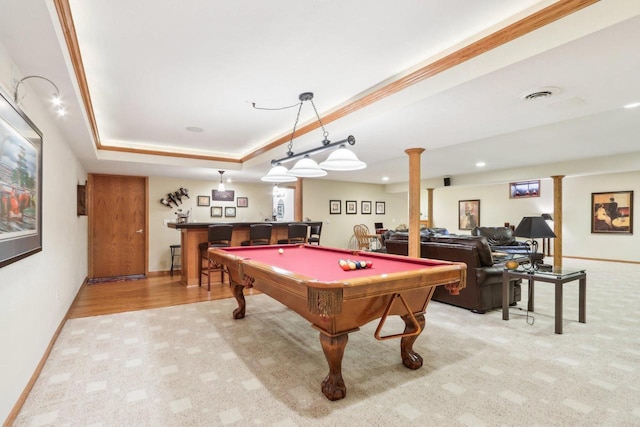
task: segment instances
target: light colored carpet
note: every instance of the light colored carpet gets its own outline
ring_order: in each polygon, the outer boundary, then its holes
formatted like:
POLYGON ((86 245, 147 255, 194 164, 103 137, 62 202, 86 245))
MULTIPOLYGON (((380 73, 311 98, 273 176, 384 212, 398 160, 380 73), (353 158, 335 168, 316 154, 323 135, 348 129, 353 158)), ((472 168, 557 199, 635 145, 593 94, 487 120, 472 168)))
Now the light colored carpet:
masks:
POLYGON ((564 335, 554 334, 553 284, 536 283, 535 323, 529 326, 517 308, 511 308, 511 321, 502 321, 500 309, 481 315, 432 301, 426 313, 427 327, 413 347, 426 359, 423 368, 412 372, 401 364, 398 340, 375 341, 375 322, 350 335, 343 361, 343 374, 347 387, 347 398, 332 403, 319 390, 328 369, 316 332, 305 320, 265 295, 247 296, 247 318, 233 321, 234 299, 71 320, 67 322, 35 386, 16 421, 17 426, 193 426, 210 425, 317 426, 385 426, 406 425, 439 426, 640 426, 640 323, 636 315, 640 301, 640 265, 573 260, 565 260, 565 267, 587 268, 587 324, 577 323, 577 281, 565 285, 564 335))

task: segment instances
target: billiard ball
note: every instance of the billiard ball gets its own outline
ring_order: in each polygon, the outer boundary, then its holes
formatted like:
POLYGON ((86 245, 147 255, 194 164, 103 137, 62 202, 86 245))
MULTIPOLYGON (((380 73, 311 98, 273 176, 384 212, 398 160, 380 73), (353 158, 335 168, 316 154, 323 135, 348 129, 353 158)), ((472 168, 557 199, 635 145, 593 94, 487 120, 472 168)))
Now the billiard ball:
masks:
POLYGON ((505 264, 505 268, 509 270, 514 270, 518 268, 519 267, 519 263, 517 261, 513 260, 508 260, 505 264))
POLYGON ((364 269, 367 268, 367 264, 366 261, 359 261, 360 267, 360 268, 364 269))
POLYGON ((367 268, 371 268, 372 266, 372 261, 366 261, 367 268))
POLYGON ((278 250, 279 254, 283 254, 284 252, 285 251, 281 248, 279 249, 278 250))
POLYGON ((351 261, 348 262, 348 263, 350 270, 354 270, 356 269, 356 265, 355 262, 351 261))

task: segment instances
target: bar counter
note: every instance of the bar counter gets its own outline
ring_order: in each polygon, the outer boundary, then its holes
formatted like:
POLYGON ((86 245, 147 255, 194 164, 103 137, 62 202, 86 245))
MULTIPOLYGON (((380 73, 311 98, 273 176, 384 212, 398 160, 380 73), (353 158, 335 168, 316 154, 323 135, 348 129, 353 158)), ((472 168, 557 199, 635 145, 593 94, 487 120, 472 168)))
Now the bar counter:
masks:
MULTIPOLYGON (((199 280, 199 264, 200 260, 199 247, 200 243, 207 242, 208 238, 208 226, 216 224, 233 225, 233 231, 232 235, 231 246, 240 246, 242 241, 249 240, 249 229, 252 224, 262 223, 268 223, 273 225, 271 240, 271 244, 276 244, 279 239, 287 239, 288 225, 295 222, 199 222, 179 223, 171 222, 166 225, 181 232, 181 283, 186 286, 190 286, 197 285, 199 280)), ((321 221, 300 221, 294 223, 304 223, 310 226, 317 225, 321 225, 321 221)))

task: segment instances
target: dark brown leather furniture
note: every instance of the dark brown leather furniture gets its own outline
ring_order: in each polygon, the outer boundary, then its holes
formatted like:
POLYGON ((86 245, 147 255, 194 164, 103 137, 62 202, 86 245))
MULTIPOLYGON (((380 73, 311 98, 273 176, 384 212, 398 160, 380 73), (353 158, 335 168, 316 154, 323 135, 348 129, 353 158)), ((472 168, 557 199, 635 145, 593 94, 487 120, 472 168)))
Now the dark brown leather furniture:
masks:
MULTIPOLYGON (((471 236, 481 236, 485 237, 493 252, 501 252, 513 255, 518 255, 529 256, 529 247, 525 242, 517 241, 513 230, 508 227, 476 227, 471 230, 471 236)), ((540 263, 544 258, 544 253, 536 252, 532 257, 535 262, 540 263)))
MULTIPOLYGON (((465 288, 461 290, 459 295, 450 295, 448 291, 442 287, 437 288, 432 298, 433 300, 450 304, 470 310, 477 313, 484 313, 493 309, 502 308, 502 273, 505 265, 494 263, 491 250, 485 237, 463 236, 432 236, 430 241, 421 243, 421 257, 426 258, 467 263, 467 283, 465 288)), ((404 240, 388 240, 386 244, 387 252, 392 254, 407 255, 408 251, 408 242, 404 240)), ((509 305, 515 305, 521 298, 521 281, 515 281, 511 284, 509 305)))

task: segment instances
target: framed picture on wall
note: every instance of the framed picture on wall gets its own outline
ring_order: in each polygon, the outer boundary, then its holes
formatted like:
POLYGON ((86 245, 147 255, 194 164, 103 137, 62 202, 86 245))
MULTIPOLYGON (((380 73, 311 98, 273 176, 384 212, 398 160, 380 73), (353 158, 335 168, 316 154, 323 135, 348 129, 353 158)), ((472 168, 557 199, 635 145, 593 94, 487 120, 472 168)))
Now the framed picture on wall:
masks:
POLYGON ((372 205, 371 201, 362 201, 361 204, 361 214, 370 214, 372 213, 371 209, 372 205))
POLYGON ((214 206, 212 207, 211 208, 211 217, 222 217, 223 215, 223 210, 222 206, 214 206))
POLYGON ((591 233, 602 233, 629 234, 633 234, 633 191, 618 191, 616 192, 610 192, 592 193, 591 198, 591 233))
POLYGON ((509 184, 510 198, 517 198, 540 197, 540 181, 536 179, 536 181, 516 182, 509 184))
POLYGON ((375 204, 375 213, 378 214, 385 214, 385 202, 381 201, 376 201, 375 204))
POLYGON ((0 159, 4 159, 0 164, 0 268, 34 254, 42 250, 42 211, 43 189, 42 185, 43 141, 42 134, 24 113, 15 108, 4 95, 0 92, 0 159))
POLYGON ((357 201, 347 200, 345 203, 345 208, 346 214, 357 214, 357 201))
POLYGON ((459 224, 458 228, 461 230, 471 230, 475 227, 480 226, 480 200, 459 200, 459 224))
POLYGON ((330 214, 341 214, 341 200, 330 200, 330 214))
POLYGON ((248 197, 237 197, 236 202, 237 207, 248 207, 248 197))
POLYGON ((208 196, 198 196, 197 199, 197 205, 200 206, 209 206, 210 204, 210 197, 208 196))
POLYGON ((234 199, 234 190, 218 191, 220 190, 212 190, 212 200, 217 201, 231 201, 231 203, 234 199))
POLYGON ((236 207, 225 207, 224 211, 225 217, 236 217, 236 207))

